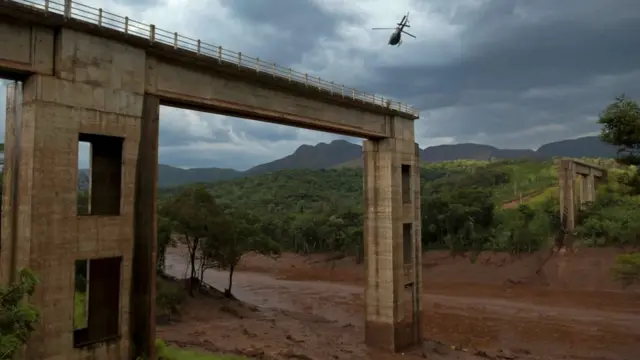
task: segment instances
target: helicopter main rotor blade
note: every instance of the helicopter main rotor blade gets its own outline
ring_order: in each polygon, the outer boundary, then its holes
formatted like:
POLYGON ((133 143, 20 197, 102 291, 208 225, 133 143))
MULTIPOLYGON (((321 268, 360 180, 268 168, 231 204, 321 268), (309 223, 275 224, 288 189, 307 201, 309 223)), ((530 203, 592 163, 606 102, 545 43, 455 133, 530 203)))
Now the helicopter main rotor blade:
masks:
POLYGON ((417 37, 405 31, 402 31, 402 33, 403 33, 410 36, 414 38, 415 38, 417 37))
POLYGON ((394 30, 397 28, 372 28, 372 30, 394 30))

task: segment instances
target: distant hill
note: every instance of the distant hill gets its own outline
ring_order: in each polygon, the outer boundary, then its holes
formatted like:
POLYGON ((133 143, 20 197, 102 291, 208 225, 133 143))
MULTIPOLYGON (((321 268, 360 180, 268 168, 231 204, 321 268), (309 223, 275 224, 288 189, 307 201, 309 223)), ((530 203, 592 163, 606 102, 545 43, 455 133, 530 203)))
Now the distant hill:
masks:
POLYGON ((591 136, 574 139, 558 141, 543 145, 537 151, 537 153, 545 157, 557 156, 576 157, 589 157, 612 158, 616 157, 616 147, 615 147, 600 140, 599 136, 591 136))
POLYGON ((164 187, 177 186, 183 184, 205 182, 210 182, 228 180, 244 176, 243 172, 232 169, 222 168, 200 168, 182 169, 163 164, 159 164, 158 169, 158 187, 164 187))
MULTIPOLYGON (((343 140, 336 140, 329 143, 320 143, 316 145, 302 145, 294 153, 277 160, 256 166, 244 172, 231 169, 213 168, 204 168, 182 169, 166 165, 159 165, 159 187, 170 187, 193 183, 221 181, 273 172, 286 169, 318 169, 358 167, 362 167, 362 146, 343 140)), ((493 146, 469 143, 433 146, 421 150, 420 157, 423 162, 434 163, 456 160, 488 160, 511 159, 548 159, 552 157, 588 157, 613 158, 616 154, 615 147, 602 142, 597 135, 575 139, 554 142, 541 146, 538 150, 526 149, 500 149, 493 146)), ((88 177, 81 174, 81 188, 88 186, 88 177)))
MULTIPOLYGON (((421 161, 431 163, 456 160, 489 160, 512 159, 548 159, 554 157, 589 157, 612 158, 616 156, 616 151, 614 147, 601 141, 598 136, 589 136, 580 138, 549 143, 542 146, 537 150, 527 149, 501 149, 488 145, 469 143, 432 146, 421 150, 421 161)), ((362 159, 353 159, 343 163, 334 165, 335 168, 346 167, 362 166, 362 159)))
POLYGON ((314 146, 308 145, 302 145, 292 154, 280 159, 267 163, 256 166, 246 171, 246 175, 253 175, 287 169, 317 169, 330 168, 341 163, 361 157, 362 149, 360 145, 354 144, 344 140, 335 140, 330 143, 320 143, 314 146))
MULTIPOLYGON (((202 168, 182 169, 162 164, 158 164, 158 187, 169 187, 202 182, 206 183, 218 181, 229 180, 244 176, 244 173, 233 169, 215 168, 202 168)), ((88 169, 80 169, 79 172, 78 186, 81 191, 89 188, 89 176, 88 169)))

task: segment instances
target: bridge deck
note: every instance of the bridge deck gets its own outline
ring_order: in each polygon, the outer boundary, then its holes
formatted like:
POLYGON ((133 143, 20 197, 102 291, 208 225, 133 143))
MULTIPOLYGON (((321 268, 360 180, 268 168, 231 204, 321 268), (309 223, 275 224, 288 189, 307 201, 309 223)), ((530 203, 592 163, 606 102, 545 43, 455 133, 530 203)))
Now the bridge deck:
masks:
POLYGON ((268 84, 273 87, 293 89, 299 94, 366 109, 380 113, 386 113, 414 120, 419 118, 419 111, 407 104, 376 95, 363 92, 268 62, 203 42, 157 28, 153 25, 149 25, 76 2, 67 1, 63 3, 50 0, 9 0, 0 2, 0 16, 51 27, 64 27, 92 34, 143 48, 151 54, 183 61, 187 59, 192 62, 217 72, 232 73, 234 77, 242 77, 249 80, 268 84))

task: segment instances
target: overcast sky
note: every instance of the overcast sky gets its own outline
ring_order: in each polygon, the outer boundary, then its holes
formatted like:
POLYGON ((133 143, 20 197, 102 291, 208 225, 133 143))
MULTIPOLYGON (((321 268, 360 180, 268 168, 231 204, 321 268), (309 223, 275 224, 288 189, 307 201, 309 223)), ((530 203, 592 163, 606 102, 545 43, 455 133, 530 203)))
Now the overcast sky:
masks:
MULTIPOLYGON (((83 0, 88 4, 159 27, 303 71, 367 91, 394 97, 414 105, 421 110, 421 119, 416 122, 416 135, 421 147, 450 143, 475 142, 510 148, 535 148, 548 142, 598 133, 597 115, 617 94, 624 93, 640 99, 640 0, 182 0, 83 0), (405 38, 401 48, 388 46, 389 31, 371 31, 372 27, 393 27, 406 11, 410 11, 410 30, 418 39, 405 38)), ((229 167, 242 170, 289 154, 300 145, 331 141, 339 136, 257 122, 163 107, 161 111, 160 162, 182 167, 229 167)), ((0 105, 5 106, 4 86, 0 94, 0 105)), ((0 110, 1 125, 4 129, 4 113, 0 110)))

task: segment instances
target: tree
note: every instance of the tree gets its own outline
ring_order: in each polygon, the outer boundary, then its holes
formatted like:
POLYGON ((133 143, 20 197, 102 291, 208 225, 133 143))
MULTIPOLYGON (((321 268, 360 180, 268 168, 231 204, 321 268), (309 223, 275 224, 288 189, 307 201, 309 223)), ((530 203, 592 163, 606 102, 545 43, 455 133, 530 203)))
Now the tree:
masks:
POLYGON ((0 360, 8 360, 13 359, 17 352, 27 341, 39 318, 39 314, 36 308, 24 301, 25 297, 33 295, 36 286, 38 282, 38 278, 28 269, 24 269, 19 273, 19 281, 5 289, 0 288, 0 360))
POLYGON ((172 220, 164 216, 159 215, 157 221, 157 246, 156 271, 159 273, 164 273, 165 269, 165 265, 166 253, 167 247, 174 246, 174 241, 172 237, 174 226, 172 220))
POLYGON ((617 97, 613 103, 609 105, 601 114, 598 122, 603 125, 601 136, 602 140, 617 147, 618 159, 621 163, 631 165, 640 165, 640 107, 636 101, 629 99, 624 94, 617 97))
POLYGON ((234 270, 244 254, 251 252, 255 252, 267 255, 272 255, 280 253, 280 247, 274 242, 260 232, 261 227, 261 223, 259 218, 249 212, 238 210, 229 210, 222 219, 216 222, 214 226, 210 227, 210 233, 203 245, 203 253, 207 253, 209 258, 214 259, 215 266, 229 271, 229 281, 227 289, 225 289, 225 295, 231 297, 234 270))
POLYGON ((171 220, 176 232, 183 235, 184 241, 188 248, 189 264, 191 270, 189 291, 192 297, 197 286, 198 273, 196 269, 196 264, 197 256, 200 250, 200 241, 210 234, 212 225, 215 219, 223 215, 213 197, 204 187, 190 187, 185 189, 176 196, 170 199, 164 203, 161 209, 161 214, 171 220))

